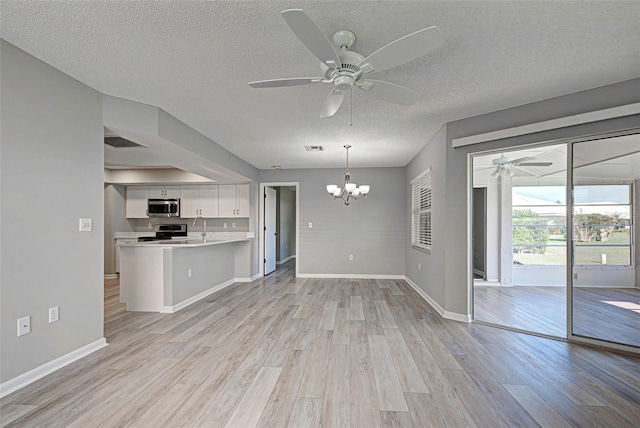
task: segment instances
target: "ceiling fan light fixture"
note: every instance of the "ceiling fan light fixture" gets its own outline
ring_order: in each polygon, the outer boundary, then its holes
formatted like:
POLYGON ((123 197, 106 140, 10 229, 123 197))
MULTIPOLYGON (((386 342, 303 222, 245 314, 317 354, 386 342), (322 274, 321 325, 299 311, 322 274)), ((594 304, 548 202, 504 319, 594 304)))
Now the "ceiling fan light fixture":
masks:
POLYGON ((438 28, 434 26, 426 28, 407 35, 378 49, 366 57, 354 51, 349 50, 355 43, 356 37, 353 32, 346 30, 336 32, 333 37, 333 44, 309 17, 300 9, 290 9, 281 12, 283 18, 297 37, 320 62, 320 70, 322 77, 310 77, 263 80, 249 83, 253 88, 273 88, 322 83, 333 84, 333 89, 325 99, 320 118, 332 117, 342 105, 342 91, 350 90, 355 86, 382 100, 401 105, 410 105, 419 99, 419 94, 405 87, 388 82, 368 79, 365 74, 382 71, 402 65, 424 56, 439 48, 444 42, 444 37, 438 28))

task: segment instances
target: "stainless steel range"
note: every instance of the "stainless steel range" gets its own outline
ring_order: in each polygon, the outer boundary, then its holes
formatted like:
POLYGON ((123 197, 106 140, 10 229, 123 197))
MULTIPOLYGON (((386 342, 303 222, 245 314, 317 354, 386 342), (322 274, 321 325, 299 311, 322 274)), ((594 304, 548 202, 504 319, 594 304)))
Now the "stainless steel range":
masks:
POLYGON ((187 237, 187 224, 160 224, 155 226, 155 231, 156 235, 148 237, 139 237, 138 242, 156 241, 167 240, 171 239, 175 237, 187 237))

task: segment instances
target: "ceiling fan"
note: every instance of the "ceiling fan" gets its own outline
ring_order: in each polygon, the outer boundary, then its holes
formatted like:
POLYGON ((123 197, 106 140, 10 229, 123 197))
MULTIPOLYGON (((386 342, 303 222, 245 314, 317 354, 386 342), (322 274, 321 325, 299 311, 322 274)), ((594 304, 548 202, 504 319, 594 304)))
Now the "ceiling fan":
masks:
POLYGON ((519 169, 528 173, 529 172, 521 167, 524 166, 549 166, 553 164, 552 162, 529 162, 536 159, 535 157, 524 157, 510 160, 502 154, 499 158, 493 159, 491 168, 496 168, 490 175, 494 177, 503 176, 513 177, 515 173, 514 169, 519 169))
POLYGON ((294 86, 318 83, 328 83, 333 85, 331 92, 325 99, 320 114, 321 118, 333 116, 343 103, 345 91, 350 90, 355 86, 382 100, 403 105, 410 105, 418 100, 419 94, 407 88, 388 82, 365 78, 367 74, 390 69, 421 57, 433 51, 443 44, 444 40, 441 31, 434 26, 423 29, 405 36, 379 49, 367 57, 350 50, 356 39, 354 32, 345 30, 336 32, 333 37, 334 46, 309 17, 300 9, 291 9, 280 12, 294 33, 302 42, 320 61, 321 76, 317 77, 288 78, 257 81, 248 83, 254 88, 268 88, 294 86))

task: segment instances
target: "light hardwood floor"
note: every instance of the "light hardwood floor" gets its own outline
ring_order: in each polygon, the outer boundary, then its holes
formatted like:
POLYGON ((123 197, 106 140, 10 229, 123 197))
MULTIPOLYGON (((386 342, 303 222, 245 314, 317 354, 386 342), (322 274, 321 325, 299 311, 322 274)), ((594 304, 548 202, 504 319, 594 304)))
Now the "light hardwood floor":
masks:
MULTIPOLYGON (((486 286, 476 286, 474 292, 474 319, 559 337, 566 337, 566 289, 562 287, 526 286, 500 287, 486 286)), ((574 301, 573 305, 574 317, 574 334, 594 338, 640 347, 640 289, 625 288, 584 287, 574 289, 574 301)))
POLYGON ((403 281, 382 280, 302 279, 292 277, 293 263, 288 263, 267 277, 248 284, 236 284, 174 314, 129 313, 106 324, 106 335, 110 345, 2 399, 2 425, 13 427, 47 426, 234 427, 421 427, 606 426, 618 428, 640 426, 640 359, 474 324, 464 324, 442 319, 403 281))

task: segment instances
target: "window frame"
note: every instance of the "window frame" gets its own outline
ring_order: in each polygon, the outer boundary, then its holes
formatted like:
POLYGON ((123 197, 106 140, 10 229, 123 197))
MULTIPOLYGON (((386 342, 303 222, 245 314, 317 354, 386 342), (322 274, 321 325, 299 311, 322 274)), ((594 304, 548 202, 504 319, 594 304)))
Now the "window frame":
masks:
POLYGON ((412 204, 411 211, 412 215, 411 222, 411 246, 416 249, 429 253, 431 253, 432 245, 433 226, 432 222, 433 214, 433 189, 431 177, 431 168, 428 168, 411 181, 411 194, 412 204))
POLYGON ((596 245, 588 244, 577 244, 574 232, 572 247, 573 245, 573 265, 582 269, 631 269, 635 267, 635 247, 636 243, 635 234, 635 229, 636 225, 634 220, 635 204, 635 183, 631 181, 613 181, 606 183, 592 183, 586 182, 578 184, 574 184, 574 188, 585 186, 628 186, 628 204, 600 204, 596 203, 584 204, 578 204, 572 203, 572 208, 574 211, 572 214, 572 221, 575 221, 575 211, 576 207, 600 206, 629 206, 629 244, 600 244, 596 245), (622 265, 618 264, 608 264, 604 265, 592 264, 578 264, 576 261, 576 251, 578 247, 628 247, 630 255, 629 260, 629 264, 622 265))

